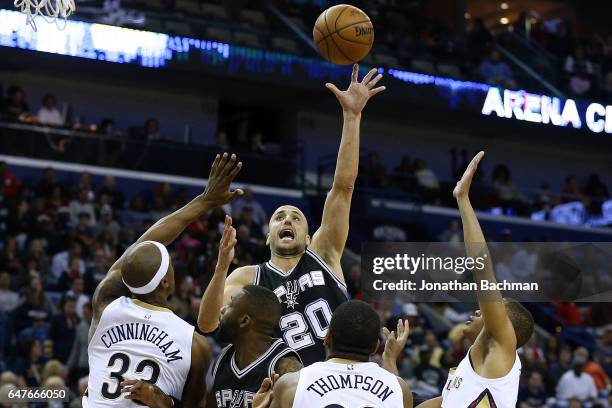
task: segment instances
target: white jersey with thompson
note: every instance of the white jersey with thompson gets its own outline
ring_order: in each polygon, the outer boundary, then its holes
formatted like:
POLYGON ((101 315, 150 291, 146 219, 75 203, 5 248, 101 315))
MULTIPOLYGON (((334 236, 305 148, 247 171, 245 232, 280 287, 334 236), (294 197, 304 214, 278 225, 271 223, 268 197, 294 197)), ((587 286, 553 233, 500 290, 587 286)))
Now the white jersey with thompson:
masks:
POLYGON ((292 408, 354 408, 361 407, 384 408, 398 408, 403 407, 403 393, 397 377, 389 372, 381 368, 375 363, 342 364, 331 362, 317 362, 301 370, 292 408))
POLYGON ((121 297, 110 303, 104 310, 98 325, 88 347, 89 363, 90 370, 87 396, 85 402, 88 407, 106 406, 143 407, 124 398, 119 384, 124 380, 136 379, 156 384, 165 393, 178 399, 182 397, 183 388, 191 366, 191 351, 194 328, 169 310, 126 297, 121 297))
POLYGON ((516 408, 521 371, 521 362, 517 353, 514 364, 509 373, 502 377, 491 379, 482 377, 474 371, 470 355, 471 348, 457 367, 449 370, 449 375, 442 393, 443 400, 441 407, 446 408, 516 408))

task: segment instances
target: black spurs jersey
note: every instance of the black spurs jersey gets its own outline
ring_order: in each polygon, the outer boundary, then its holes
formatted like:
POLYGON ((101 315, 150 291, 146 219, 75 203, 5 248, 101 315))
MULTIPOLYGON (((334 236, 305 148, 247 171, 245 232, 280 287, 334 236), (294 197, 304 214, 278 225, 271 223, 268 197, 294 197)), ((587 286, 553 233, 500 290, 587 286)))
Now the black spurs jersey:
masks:
POLYGON ((251 408, 254 395, 256 394, 265 378, 272 378, 277 362, 284 357, 296 357, 299 361, 299 356, 295 351, 288 347, 282 339, 276 339, 265 353, 242 370, 238 368, 235 359, 235 349, 233 345, 229 345, 222 350, 214 365, 212 373, 212 390, 217 408, 251 408))
POLYGON ((341 281, 319 255, 308 249, 293 269, 285 273, 269 261, 258 266, 255 276, 254 283, 268 288, 274 291, 282 305, 283 310, 277 331, 278 335, 283 337, 287 345, 298 352, 305 366, 325 360, 325 352, 323 341, 330 323, 332 314, 339 305, 348 300, 348 296, 345 283, 341 281))

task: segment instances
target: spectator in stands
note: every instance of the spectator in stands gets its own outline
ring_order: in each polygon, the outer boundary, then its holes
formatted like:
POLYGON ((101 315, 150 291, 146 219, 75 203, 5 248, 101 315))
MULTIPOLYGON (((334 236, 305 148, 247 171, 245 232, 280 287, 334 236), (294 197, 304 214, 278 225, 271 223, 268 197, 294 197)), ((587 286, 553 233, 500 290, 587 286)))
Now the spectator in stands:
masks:
POLYGON ((263 136, 261 132, 257 132, 252 135, 251 140, 251 152, 258 154, 265 154, 267 151, 266 147, 263 141, 263 136))
POLYGON ((78 224, 80 215, 84 213, 89 216, 89 225, 92 226, 96 223, 95 209, 89 198, 89 191, 86 187, 79 190, 77 199, 70 201, 69 205, 71 220, 74 226, 78 224))
POLYGON ((8 164, 4 161, 0 161, 0 182, 3 186, 3 196, 7 199, 13 198, 22 186, 21 180, 15 175, 9 171, 8 164))
POLYGON ((547 376, 547 390, 549 394, 554 394, 556 386, 563 374, 568 371, 571 367, 572 352, 569 346, 565 345, 560 348, 559 354, 557 360, 550 363, 549 366, 547 376))
POLYGON ((565 58, 564 67, 565 72, 570 75, 578 72, 581 70, 585 72, 586 74, 591 75, 593 74, 593 65, 591 61, 585 57, 585 49, 581 46, 575 47, 574 53, 569 55, 565 58))
POLYGON ((482 80, 488 83, 501 86, 507 88, 514 89, 517 87, 513 77, 513 73, 507 63, 502 60, 499 51, 493 49, 487 58, 484 59, 480 64, 478 68, 478 72, 482 80))
POLYGON ((173 312, 178 316, 185 319, 189 316, 191 309, 191 298, 194 293, 193 286, 194 288, 194 279, 190 276, 186 276, 180 283, 177 287, 176 293, 172 296, 169 302, 170 307, 173 312))
POLYGON ((56 98, 54 94, 48 93, 43 96, 42 102, 42 106, 39 110, 37 114, 37 121, 42 124, 46 125, 61 126, 64 124, 64 119, 59 111, 56 106, 56 98))
POLYGON ((546 399, 546 393, 543 384, 542 375, 537 371, 533 371, 529 376, 527 384, 520 387, 517 401, 518 403, 518 408, 547 408, 546 399))
POLYGON ((562 202, 568 202, 583 201, 585 197, 578 183, 577 179, 575 175, 568 175, 565 180, 565 184, 563 192, 561 199, 562 202))
POLYGON ((18 330, 30 328, 44 328, 50 320, 54 311, 54 307, 43 290, 43 286, 39 277, 33 276, 30 280, 29 285, 25 292, 24 300, 15 313, 15 325, 18 330))
POLYGON ((232 211, 233 217, 238 221, 245 207, 251 208, 252 212, 253 222, 260 225, 267 225, 268 221, 266 213, 262 205, 259 201, 255 200, 252 189, 248 187, 244 187, 244 194, 236 199, 232 204, 232 211))
POLYGON ((76 331, 76 326, 78 322, 78 318, 76 314, 76 303, 77 299, 72 295, 64 295, 60 303, 60 307, 61 313, 53 318, 49 332, 49 336, 53 343, 54 357, 63 363, 68 361, 74 340, 76 331))
POLYGON ((416 184, 416 178, 414 174, 414 170, 412 164, 411 159, 407 154, 401 157, 400 163, 394 170, 392 176, 395 185, 401 189, 405 191, 413 191, 416 184))
POLYGON ((31 387, 37 387, 41 385, 43 365, 45 361, 40 341, 37 339, 26 338, 21 340, 18 344, 20 352, 12 368, 14 373, 21 378, 20 380, 28 386, 31 387))
POLYGON ((124 201, 124 197, 123 193, 116 188, 116 182, 114 176, 107 175, 104 179, 103 185, 98 192, 99 195, 104 194, 108 195, 110 198, 110 203, 113 208, 117 210, 122 209, 124 201))
POLYGON ((528 202, 526 197, 522 194, 514 183, 512 177, 510 170, 505 164, 499 164, 494 168, 492 176, 494 188, 495 188, 500 205, 506 210, 511 209, 520 214, 525 214, 528 202))
POLYGON ((143 133, 142 140, 148 142, 163 139, 159 131, 159 121, 155 118, 148 118, 145 122, 143 129, 143 133))
POLYGON ((459 221, 453 218, 450 223, 448 228, 446 229, 439 235, 438 240, 441 242, 447 242, 454 243, 463 242, 463 233, 459 221))
POLYGON ((441 393, 441 389, 444 384, 446 377, 440 368, 431 364, 431 359, 433 351, 430 346, 426 344, 423 344, 418 348, 419 352, 420 362, 414 368, 414 376, 420 381, 430 386, 435 396, 441 393))
POLYGON ((151 219, 151 215, 146 211, 142 197, 138 196, 134 196, 130 201, 130 206, 122 213, 123 217, 123 224, 126 226, 131 226, 140 228, 143 222, 151 219))
POLYGON ((51 196, 54 189, 59 185, 55 179, 55 171, 52 167, 47 167, 44 171, 42 179, 37 183, 35 191, 37 196, 47 198, 51 196))
POLYGON ((584 372, 590 375, 593 379, 595 383, 598 392, 610 390, 611 386, 610 379, 606 372, 597 360, 593 359, 589 359, 584 368, 584 372))
POLYGON ((8 272, 4 271, 0 273, 0 313, 9 313, 16 309, 19 304, 19 297, 16 293, 11 290, 11 277, 8 272))
POLYGON ((474 53, 474 57, 478 59, 482 58, 491 48, 493 44, 493 37, 489 31, 485 28, 484 22, 482 18, 478 18, 474 20, 472 29, 470 31, 468 37, 468 45, 470 50, 474 53))
POLYGON ((120 229, 120 225, 113 217, 113 210, 111 206, 106 203, 100 210, 100 218, 94 229, 93 236, 99 236, 99 234, 107 230, 112 236, 115 241, 118 241, 120 229))
POLYGON ((239 221, 235 224, 239 227, 243 225, 247 226, 250 231, 250 235, 251 239, 256 241, 259 246, 265 244, 265 241, 262 229, 262 225, 259 224, 254 221, 253 209, 248 206, 244 206, 241 215, 240 213, 239 221))
POLYGON ((84 261, 82 258, 82 247, 78 242, 73 242, 69 248, 56 254, 52 259, 51 274, 55 282, 58 282, 62 274, 70 270, 70 264, 76 259, 78 263, 78 271, 80 276, 86 272, 86 266, 84 261))
POLYGON ((583 402, 594 400, 597 396, 597 389, 594 381, 592 377, 583 370, 588 359, 588 351, 580 346, 574 353, 572 364, 572 368, 563 374, 558 383, 556 389, 556 398, 562 401, 568 401, 575 398, 583 402))
POLYGON ((78 318, 82 319, 84 315, 84 309, 87 304, 90 303, 90 296, 84 293, 85 287, 85 278, 80 276, 76 276, 71 282, 70 291, 66 292, 66 296, 70 297, 74 297, 76 300, 76 313, 78 318))
POLYGON ((88 357, 88 337, 92 316, 92 310, 91 303, 87 303, 83 305, 83 312, 82 317, 76 326, 75 331, 74 343, 71 348, 69 357, 66 366, 71 383, 74 383, 78 379, 85 375, 87 375, 89 370, 88 357))
POLYGON ((347 285, 347 289, 351 297, 351 299, 358 300, 362 299, 362 294, 361 271, 361 267, 360 263, 356 263, 351 266, 348 274, 347 285))
POLYGON ((222 130, 218 131, 218 132, 216 136, 215 145, 218 149, 219 151, 224 152, 232 151, 232 147, 230 146, 228 137, 226 132, 222 130))
POLYGON ((601 180, 599 174, 591 174, 588 179, 584 191, 588 199, 589 204, 588 209, 590 214, 596 215, 600 215, 602 211, 602 204, 610 198, 608 187, 601 180))
POLYGON ((427 167, 426 162, 422 159, 416 159, 414 163, 415 176, 416 176, 419 186, 420 192, 425 202, 434 202, 438 201, 439 193, 439 182, 435 174, 431 169, 427 167))
POLYGON ((379 188, 385 187, 387 183, 386 171, 384 167, 380 162, 380 158, 377 152, 373 152, 368 155, 368 161, 366 170, 367 174, 367 183, 368 187, 379 188))
POLYGON ((8 120, 15 121, 26 121, 31 119, 29 107, 25 99, 25 92, 20 86, 11 86, 8 90, 8 96, 4 108, 4 116, 6 116, 8 120))

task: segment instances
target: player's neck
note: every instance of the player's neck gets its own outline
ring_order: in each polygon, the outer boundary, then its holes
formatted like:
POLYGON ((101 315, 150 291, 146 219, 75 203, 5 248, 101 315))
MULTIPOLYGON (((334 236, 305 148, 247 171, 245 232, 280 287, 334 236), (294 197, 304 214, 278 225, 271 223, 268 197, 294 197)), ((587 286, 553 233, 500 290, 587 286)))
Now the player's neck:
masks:
POLYGON ((169 306, 167 301, 168 300, 163 297, 153 296, 149 297, 143 296, 134 297, 134 298, 140 301, 150 305, 159 307, 168 308, 169 306))
POLYGON ((271 257, 271 261, 274 265, 282 270, 282 271, 287 272, 296 266, 299 261, 303 255, 303 253, 298 254, 291 256, 283 256, 273 253, 272 253, 271 257))
POLYGON ((340 364, 355 364, 364 362, 366 361, 361 361, 345 358, 333 357, 326 360, 328 362, 340 364))
POLYGON ((274 340, 269 335, 257 334, 253 333, 253 334, 246 335, 239 341, 235 342, 235 359, 239 369, 242 369, 254 361, 267 351, 274 340))

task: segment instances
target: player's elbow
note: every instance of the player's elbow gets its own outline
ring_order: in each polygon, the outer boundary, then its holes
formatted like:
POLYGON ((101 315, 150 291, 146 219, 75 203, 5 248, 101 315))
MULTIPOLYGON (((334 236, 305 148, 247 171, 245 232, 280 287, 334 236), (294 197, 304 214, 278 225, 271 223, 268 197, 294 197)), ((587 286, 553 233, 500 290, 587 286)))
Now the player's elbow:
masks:
POLYGON ((218 321, 207 321, 204 319, 198 319, 197 326, 198 324, 198 328, 202 333, 206 334, 214 332, 217 329, 218 325, 218 321))
POLYGON ((353 182, 347 181, 337 180, 333 182, 332 191, 347 195, 352 195, 353 192, 355 188, 355 183, 353 182))

